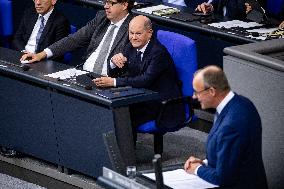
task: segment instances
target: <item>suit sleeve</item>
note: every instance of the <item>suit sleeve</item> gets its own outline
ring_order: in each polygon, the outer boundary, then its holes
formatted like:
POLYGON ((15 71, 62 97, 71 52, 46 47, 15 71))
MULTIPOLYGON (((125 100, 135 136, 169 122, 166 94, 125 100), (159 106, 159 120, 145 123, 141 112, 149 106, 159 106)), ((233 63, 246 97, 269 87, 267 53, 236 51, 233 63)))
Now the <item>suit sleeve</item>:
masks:
POLYGON ((68 20, 64 17, 62 15, 62 19, 61 17, 60 22, 58 22, 55 30, 55 41, 58 41, 63 38, 69 35, 67 34, 70 34, 70 24, 68 20))
POLYGON ((238 170, 239 164, 240 166, 241 148, 240 135, 235 129, 225 124, 223 131, 219 135, 217 141, 216 160, 217 158, 216 164, 216 168, 211 167, 211 165, 205 166, 201 166, 198 170, 198 176, 203 179, 211 183, 221 186, 228 186, 234 184, 237 180, 238 170))
POLYGON ((156 51, 151 54, 152 56, 150 62, 147 64, 145 69, 139 74, 135 76, 131 76, 122 78, 117 78, 116 82, 117 86, 126 86, 128 85, 133 87, 142 88, 146 88, 150 86, 157 78, 161 74, 167 69, 170 64, 170 62, 166 55, 163 51, 158 52, 156 51))
POLYGON ((12 44, 13 49, 17 50, 18 51, 24 50, 25 48, 26 42, 23 37, 25 33, 26 29, 25 28, 26 26, 25 19, 28 15, 27 16, 27 11, 25 11, 23 18, 22 18, 19 26, 13 37, 12 44))
POLYGON ((94 19, 89 22, 75 33, 63 38, 63 39, 60 40, 53 44, 48 47, 52 52, 54 57, 62 56, 65 52, 75 50, 75 49, 87 46, 90 42, 93 34, 98 22, 99 13, 98 13, 95 19, 94 19))
MULTIPOLYGON (((112 69, 110 68, 109 67, 108 75, 111 77, 116 78, 121 76, 124 75, 127 70, 127 66, 122 67, 124 68, 120 68, 116 67, 112 69)), ((129 59, 128 55, 129 55, 130 50, 132 47, 131 43, 129 42, 125 47, 122 52, 118 52, 121 53, 128 59, 129 59)), ((110 61, 112 57, 109 57, 110 61)), ((117 52, 116 54, 118 54, 117 52)), ((126 63, 127 65, 127 62, 126 63)))

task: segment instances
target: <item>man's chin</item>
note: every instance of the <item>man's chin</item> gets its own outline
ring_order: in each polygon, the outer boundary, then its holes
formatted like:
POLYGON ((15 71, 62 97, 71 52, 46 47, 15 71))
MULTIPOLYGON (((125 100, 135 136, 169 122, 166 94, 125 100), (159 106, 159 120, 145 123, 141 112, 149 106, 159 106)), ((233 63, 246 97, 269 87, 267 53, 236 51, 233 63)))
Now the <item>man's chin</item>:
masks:
POLYGON ((137 44, 132 43, 132 46, 135 48, 139 48, 140 46, 141 45, 137 44))

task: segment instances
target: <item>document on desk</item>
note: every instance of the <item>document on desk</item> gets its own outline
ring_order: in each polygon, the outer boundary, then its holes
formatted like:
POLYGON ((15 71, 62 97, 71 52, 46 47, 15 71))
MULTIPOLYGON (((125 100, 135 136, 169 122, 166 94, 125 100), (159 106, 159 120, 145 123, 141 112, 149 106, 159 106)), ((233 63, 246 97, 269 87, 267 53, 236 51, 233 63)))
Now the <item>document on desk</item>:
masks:
POLYGON ((139 9, 137 9, 137 11, 149 14, 155 14, 160 16, 172 14, 180 12, 180 10, 174 7, 172 7, 160 4, 160 5, 153 6, 139 9))
MULTIPOLYGON (((174 189, 201 189, 219 187, 216 185, 214 185, 205 181, 199 177, 198 176, 186 173, 183 169, 175 169, 177 170, 163 172, 163 174, 164 184, 174 189)), ((155 180, 155 173, 146 173, 148 174, 143 174, 144 176, 149 178, 153 180, 155 180)))
POLYGON ((85 74, 89 73, 87 71, 79 70, 78 70, 74 68, 69 68, 71 69, 67 69, 62 71, 55 72, 50 74, 44 75, 45 76, 57 79, 62 79, 62 80, 66 79, 70 79, 70 78, 85 74))
POLYGON ((263 26, 263 24, 261 24, 254 22, 246 22, 238 20, 234 20, 230 21, 222 22, 207 24, 210 26, 218 28, 228 28, 226 29, 238 27, 245 28, 250 28, 263 26))

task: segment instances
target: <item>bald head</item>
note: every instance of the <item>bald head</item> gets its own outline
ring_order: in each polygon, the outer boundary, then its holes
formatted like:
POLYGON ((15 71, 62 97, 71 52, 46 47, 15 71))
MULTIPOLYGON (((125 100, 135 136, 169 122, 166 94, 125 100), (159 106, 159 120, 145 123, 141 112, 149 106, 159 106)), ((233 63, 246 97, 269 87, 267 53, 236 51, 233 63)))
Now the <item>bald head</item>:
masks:
POLYGON ((204 68, 197 71, 194 76, 196 79, 204 81, 203 82, 203 84, 205 88, 212 87, 220 91, 229 91, 230 89, 230 87, 226 76, 222 69, 216 66, 212 65, 210 66, 204 67, 204 68))
POLYGON ((129 26, 129 39, 133 47, 139 49, 143 48, 148 42, 151 39, 153 31, 152 30, 152 25, 151 21, 148 17, 140 15, 135 17, 130 21, 129 26))
POLYGON ((129 27, 134 26, 138 27, 139 25, 139 27, 143 26, 145 30, 150 29, 152 29, 152 25, 151 21, 148 17, 141 15, 139 15, 135 17, 130 21, 129 27))
POLYGON ((193 87, 195 91, 194 96, 194 98, 197 98, 200 103, 202 108, 204 109, 209 108, 216 108, 222 100, 223 100, 230 90, 230 86, 229 85, 225 74, 222 69, 216 66, 208 66, 204 68, 197 71, 194 76, 193 83, 193 87))

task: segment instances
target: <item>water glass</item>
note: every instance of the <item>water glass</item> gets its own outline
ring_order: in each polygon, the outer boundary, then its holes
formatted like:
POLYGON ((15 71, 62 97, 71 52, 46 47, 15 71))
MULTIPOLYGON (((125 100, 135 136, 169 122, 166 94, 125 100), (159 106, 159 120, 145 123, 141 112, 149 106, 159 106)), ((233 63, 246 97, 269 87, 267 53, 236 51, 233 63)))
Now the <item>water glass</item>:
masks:
POLYGON ((128 178, 133 179, 136 177, 136 166, 127 166, 126 169, 126 174, 128 178))

